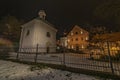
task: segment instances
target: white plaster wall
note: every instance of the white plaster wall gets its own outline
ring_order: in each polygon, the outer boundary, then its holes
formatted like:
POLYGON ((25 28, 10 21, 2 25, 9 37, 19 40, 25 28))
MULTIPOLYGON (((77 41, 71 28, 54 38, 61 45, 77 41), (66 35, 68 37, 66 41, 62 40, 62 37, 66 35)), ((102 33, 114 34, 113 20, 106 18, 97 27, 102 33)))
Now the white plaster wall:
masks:
POLYGON ((50 42, 48 43, 50 43, 49 48, 50 46, 50 52, 56 52, 56 31, 57 33, 56 29, 55 29, 49 25, 40 20, 36 19, 33 20, 27 23, 22 26, 23 28, 21 35, 20 44, 20 48, 23 48, 19 50, 22 52, 36 52, 36 48, 38 43, 38 51, 41 52, 46 52, 47 47, 46 43, 50 42), (48 32, 50 32, 51 37, 47 37, 46 34, 48 32), (28 36, 25 34, 27 34, 27 30, 30 30, 30 32, 28 36))
POLYGON ((67 37, 61 37, 60 40, 60 45, 66 47, 68 46, 67 42, 68 43, 67 37))
POLYGON ((47 43, 49 42, 50 43, 49 48, 50 46, 50 52, 55 52, 56 50, 56 30, 54 28, 47 24, 42 21, 36 19, 35 22, 34 29, 35 27, 34 32, 34 36, 33 40, 34 38, 33 42, 34 40, 33 45, 34 46, 36 47, 37 43, 39 46, 39 52, 46 52, 47 43), (46 34, 48 32, 50 32, 51 37, 47 37, 46 34))
POLYGON ((22 30, 20 42, 20 49, 18 49, 22 52, 27 52, 31 50, 32 47, 33 49, 33 43, 34 29, 34 20, 32 20, 32 21, 22 26, 22 30), (28 30, 30 31, 29 35, 28 36, 26 35, 28 30))

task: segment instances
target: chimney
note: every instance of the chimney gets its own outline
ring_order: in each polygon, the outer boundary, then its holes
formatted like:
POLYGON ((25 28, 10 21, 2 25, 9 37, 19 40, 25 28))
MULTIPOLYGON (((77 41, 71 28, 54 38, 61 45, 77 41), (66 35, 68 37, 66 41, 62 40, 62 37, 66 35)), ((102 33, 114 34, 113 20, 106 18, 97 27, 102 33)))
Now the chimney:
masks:
POLYGON ((46 14, 44 10, 40 10, 38 14, 40 18, 45 20, 46 14))

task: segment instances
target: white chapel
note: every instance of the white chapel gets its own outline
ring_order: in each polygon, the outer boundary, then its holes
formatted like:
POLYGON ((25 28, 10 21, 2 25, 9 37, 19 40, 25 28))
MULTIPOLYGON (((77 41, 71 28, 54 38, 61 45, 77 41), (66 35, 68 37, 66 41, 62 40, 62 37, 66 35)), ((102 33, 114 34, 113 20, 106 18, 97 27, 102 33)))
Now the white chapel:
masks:
POLYGON ((19 51, 22 52, 27 52, 28 50, 32 52, 35 52, 36 51, 36 47, 37 47, 39 52, 44 52, 48 51, 45 49, 49 47, 49 52, 55 52, 56 50, 56 35, 57 29, 51 24, 47 21, 46 20, 46 14, 44 10, 40 10, 38 14, 38 17, 22 25, 22 29, 21 33, 20 42, 19 51))

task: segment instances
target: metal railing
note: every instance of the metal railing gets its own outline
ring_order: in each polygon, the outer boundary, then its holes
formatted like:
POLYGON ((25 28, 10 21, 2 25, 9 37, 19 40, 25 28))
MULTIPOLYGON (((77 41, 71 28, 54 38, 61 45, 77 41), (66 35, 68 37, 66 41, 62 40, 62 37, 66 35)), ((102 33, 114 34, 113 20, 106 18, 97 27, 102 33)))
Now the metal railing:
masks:
POLYGON ((111 50, 107 48, 101 49, 97 49, 93 48, 89 49, 83 49, 85 50, 80 49, 80 51, 72 51, 66 48, 59 48, 59 50, 55 47, 50 47, 49 49, 44 47, 39 47, 37 46, 33 48, 24 48, 12 47, 10 48, 0 47, 0 58, 12 59, 16 59, 22 61, 29 61, 37 63, 46 63, 55 64, 64 65, 70 67, 83 69, 90 70, 106 72, 111 73, 116 75, 120 75, 120 50, 111 50))

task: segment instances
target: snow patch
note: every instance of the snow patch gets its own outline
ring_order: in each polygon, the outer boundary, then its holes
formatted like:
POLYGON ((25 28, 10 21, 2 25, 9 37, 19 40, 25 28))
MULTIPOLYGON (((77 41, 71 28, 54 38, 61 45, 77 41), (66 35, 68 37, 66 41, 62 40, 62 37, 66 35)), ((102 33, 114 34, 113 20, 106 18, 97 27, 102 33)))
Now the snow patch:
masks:
POLYGON ((16 63, 8 61, 4 61, 0 60, 0 65, 1 63, 0 70, 0 80, 102 80, 102 79, 91 76, 80 74, 70 72, 66 71, 59 70, 50 68, 44 68, 39 70, 35 70, 31 71, 30 68, 32 66, 16 63))

